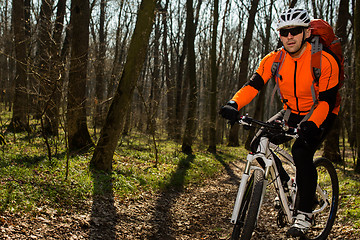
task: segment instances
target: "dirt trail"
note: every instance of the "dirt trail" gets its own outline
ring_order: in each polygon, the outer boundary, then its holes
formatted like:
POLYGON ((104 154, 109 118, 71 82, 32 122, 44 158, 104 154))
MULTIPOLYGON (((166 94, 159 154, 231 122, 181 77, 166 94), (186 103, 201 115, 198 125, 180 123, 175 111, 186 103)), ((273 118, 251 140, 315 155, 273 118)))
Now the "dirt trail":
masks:
MULTIPOLYGON (((199 185, 193 185, 181 190, 168 190, 155 195, 145 193, 137 200, 118 201, 111 196, 93 199, 81 214, 72 211, 60 213, 55 210, 46 208, 40 209, 38 213, 31 215, 6 215, 0 216, 0 239, 116 239, 169 240, 224 239, 228 239, 231 233, 231 225, 229 221, 231 216, 233 203, 239 182, 239 177, 244 164, 238 163, 227 165, 223 163, 225 170, 215 178, 207 180, 199 185)), ((276 224, 276 213, 273 209, 273 197, 270 193, 265 199, 260 215, 259 223, 253 236, 254 240, 288 239, 284 234, 286 229, 279 229, 276 224)), ((334 227, 332 234, 328 239, 360 239, 360 236, 355 236, 351 224, 341 226, 337 223, 334 227)))

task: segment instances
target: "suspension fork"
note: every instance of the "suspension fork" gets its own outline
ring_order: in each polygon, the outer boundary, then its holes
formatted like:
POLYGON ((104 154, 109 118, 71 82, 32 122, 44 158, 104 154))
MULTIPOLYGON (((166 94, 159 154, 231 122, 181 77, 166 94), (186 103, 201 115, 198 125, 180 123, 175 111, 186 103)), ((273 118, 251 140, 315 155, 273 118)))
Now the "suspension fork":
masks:
POLYGON ((272 165, 272 161, 265 157, 270 155, 269 146, 269 139, 265 137, 261 137, 259 145, 257 150, 258 154, 252 154, 252 153, 247 155, 247 161, 244 172, 242 175, 241 180, 238 191, 231 219, 231 223, 235 224, 237 220, 242 201, 245 193, 246 182, 247 183, 252 169, 260 169, 264 174, 264 181, 262 195, 260 203, 260 207, 261 206, 264 194, 266 189, 267 183, 267 176, 268 178, 270 172, 270 168, 272 165), (252 162, 257 158, 260 158, 264 160, 265 164, 265 170, 261 168, 254 166, 252 166, 252 162))
MULTIPOLYGON (((266 176, 265 172, 269 172, 269 166, 266 167, 265 170, 259 167, 253 166, 252 165, 253 160, 254 160, 259 157, 260 157, 265 160, 266 165, 271 164, 271 160, 267 159, 262 155, 264 154, 260 154, 252 155, 254 154, 249 154, 247 158, 247 162, 244 173, 242 174, 241 181, 239 186, 235 203, 231 219, 231 223, 235 224, 237 220, 242 201, 245 193, 246 184, 247 184, 251 172, 256 169, 260 169, 264 174, 264 176, 266 176)), ((261 206, 264 195, 268 181, 266 178, 264 178, 262 194, 260 205, 261 206)))
POLYGON ((231 219, 231 223, 236 224, 236 223, 241 205, 241 204, 245 191, 246 184, 248 181, 249 176, 251 168, 252 162, 254 160, 254 156, 252 154, 248 154, 247 157, 247 161, 244 173, 242 175, 240 183, 238 190, 236 199, 231 219))

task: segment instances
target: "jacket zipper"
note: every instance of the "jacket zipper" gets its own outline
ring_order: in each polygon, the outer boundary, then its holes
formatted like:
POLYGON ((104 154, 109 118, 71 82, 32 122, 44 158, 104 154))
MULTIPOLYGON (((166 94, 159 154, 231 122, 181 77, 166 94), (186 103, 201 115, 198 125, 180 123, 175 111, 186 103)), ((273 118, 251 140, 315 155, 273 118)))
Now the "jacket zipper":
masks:
POLYGON ((296 79, 297 65, 297 61, 295 61, 295 65, 294 76, 294 96, 296 100, 296 107, 298 112, 300 112, 298 99, 296 91, 296 79))

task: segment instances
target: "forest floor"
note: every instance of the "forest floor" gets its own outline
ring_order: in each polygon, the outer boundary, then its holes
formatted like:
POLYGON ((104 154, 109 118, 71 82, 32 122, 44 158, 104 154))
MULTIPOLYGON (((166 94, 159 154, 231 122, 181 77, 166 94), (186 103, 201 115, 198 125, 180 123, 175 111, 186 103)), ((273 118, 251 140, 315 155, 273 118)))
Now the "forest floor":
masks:
MULTIPOLYGON (((25 214, 16 214, 4 213, 0 215, 0 239, 158 239, 162 240, 183 239, 229 239, 232 227, 229 221, 231 216, 233 203, 239 182, 239 177, 244 166, 244 162, 230 162, 229 164, 222 162, 225 169, 215 176, 198 184, 190 184, 185 187, 176 189, 166 189, 156 193, 144 192, 136 199, 116 199, 110 191, 105 195, 95 197, 85 202, 83 206, 65 211, 61 211, 44 206, 31 213, 25 214)), ((270 194, 265 197, 258 224, 252 239, 260 240, 271 239, 288 239, 285 235, 286 228, 278 228, 276 222, 276 213, 273 207, 273 201, 274 197, 270 194)), ((339 215, 328 239, 360 239, 359 230, 355 229, 352 222, 344 220, 340 215, 345 209, 339 209, 339 215)))

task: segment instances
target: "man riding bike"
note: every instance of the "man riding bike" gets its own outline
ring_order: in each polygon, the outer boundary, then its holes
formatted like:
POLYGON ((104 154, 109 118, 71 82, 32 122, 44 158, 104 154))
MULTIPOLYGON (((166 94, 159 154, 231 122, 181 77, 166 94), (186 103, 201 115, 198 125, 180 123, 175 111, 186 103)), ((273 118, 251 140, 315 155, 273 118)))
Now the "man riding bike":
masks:
MULTIPOLYGON (((283 104, 283 109, 268 121, 284 119, 290 127, 298 127, 299 137, 292 146, 292 153, 296 167, 296 181, 300 199, 294 223, 288 230, 287 234, 294 237, 303 236, 310 228, 312 224, 312 212, 317 182, 317 172, 313 162, 314 153, 323 140, 325 135, 330 129, 338 113, 338 108, 334 109, 339 81, 339 67, 334 57, 326 51, 322 51, 321 62, 321 75, 316 84, 314 84, 314 78, 311 66, 312 46, 308 41, 311 35, 310 20, 307 10, 295 9, 291 8, 285 11, 280 15, 277 28, 284 49, 279 50, 284 52, 283 61, 275 76, 283 104), (317 95, 317 104, 314 103, 312 85, 317 95)), ((221 108, 220 113, 223 117, 234 122, 238 117, 238 111, 252 100, 273 75, 272 67, 279 49, 270 53, 262 59, 256 72, 250 79, 233 97, 226 105, 221 108)), ((280 176, 285 186, 291 181, 288 175, 282 171, 280 176)), ((252 149, 256 149, 257 139, 262 135, 260 130, 252 143, 252 149)), ((272 139, 278 144, 288 139, 272 139)))

